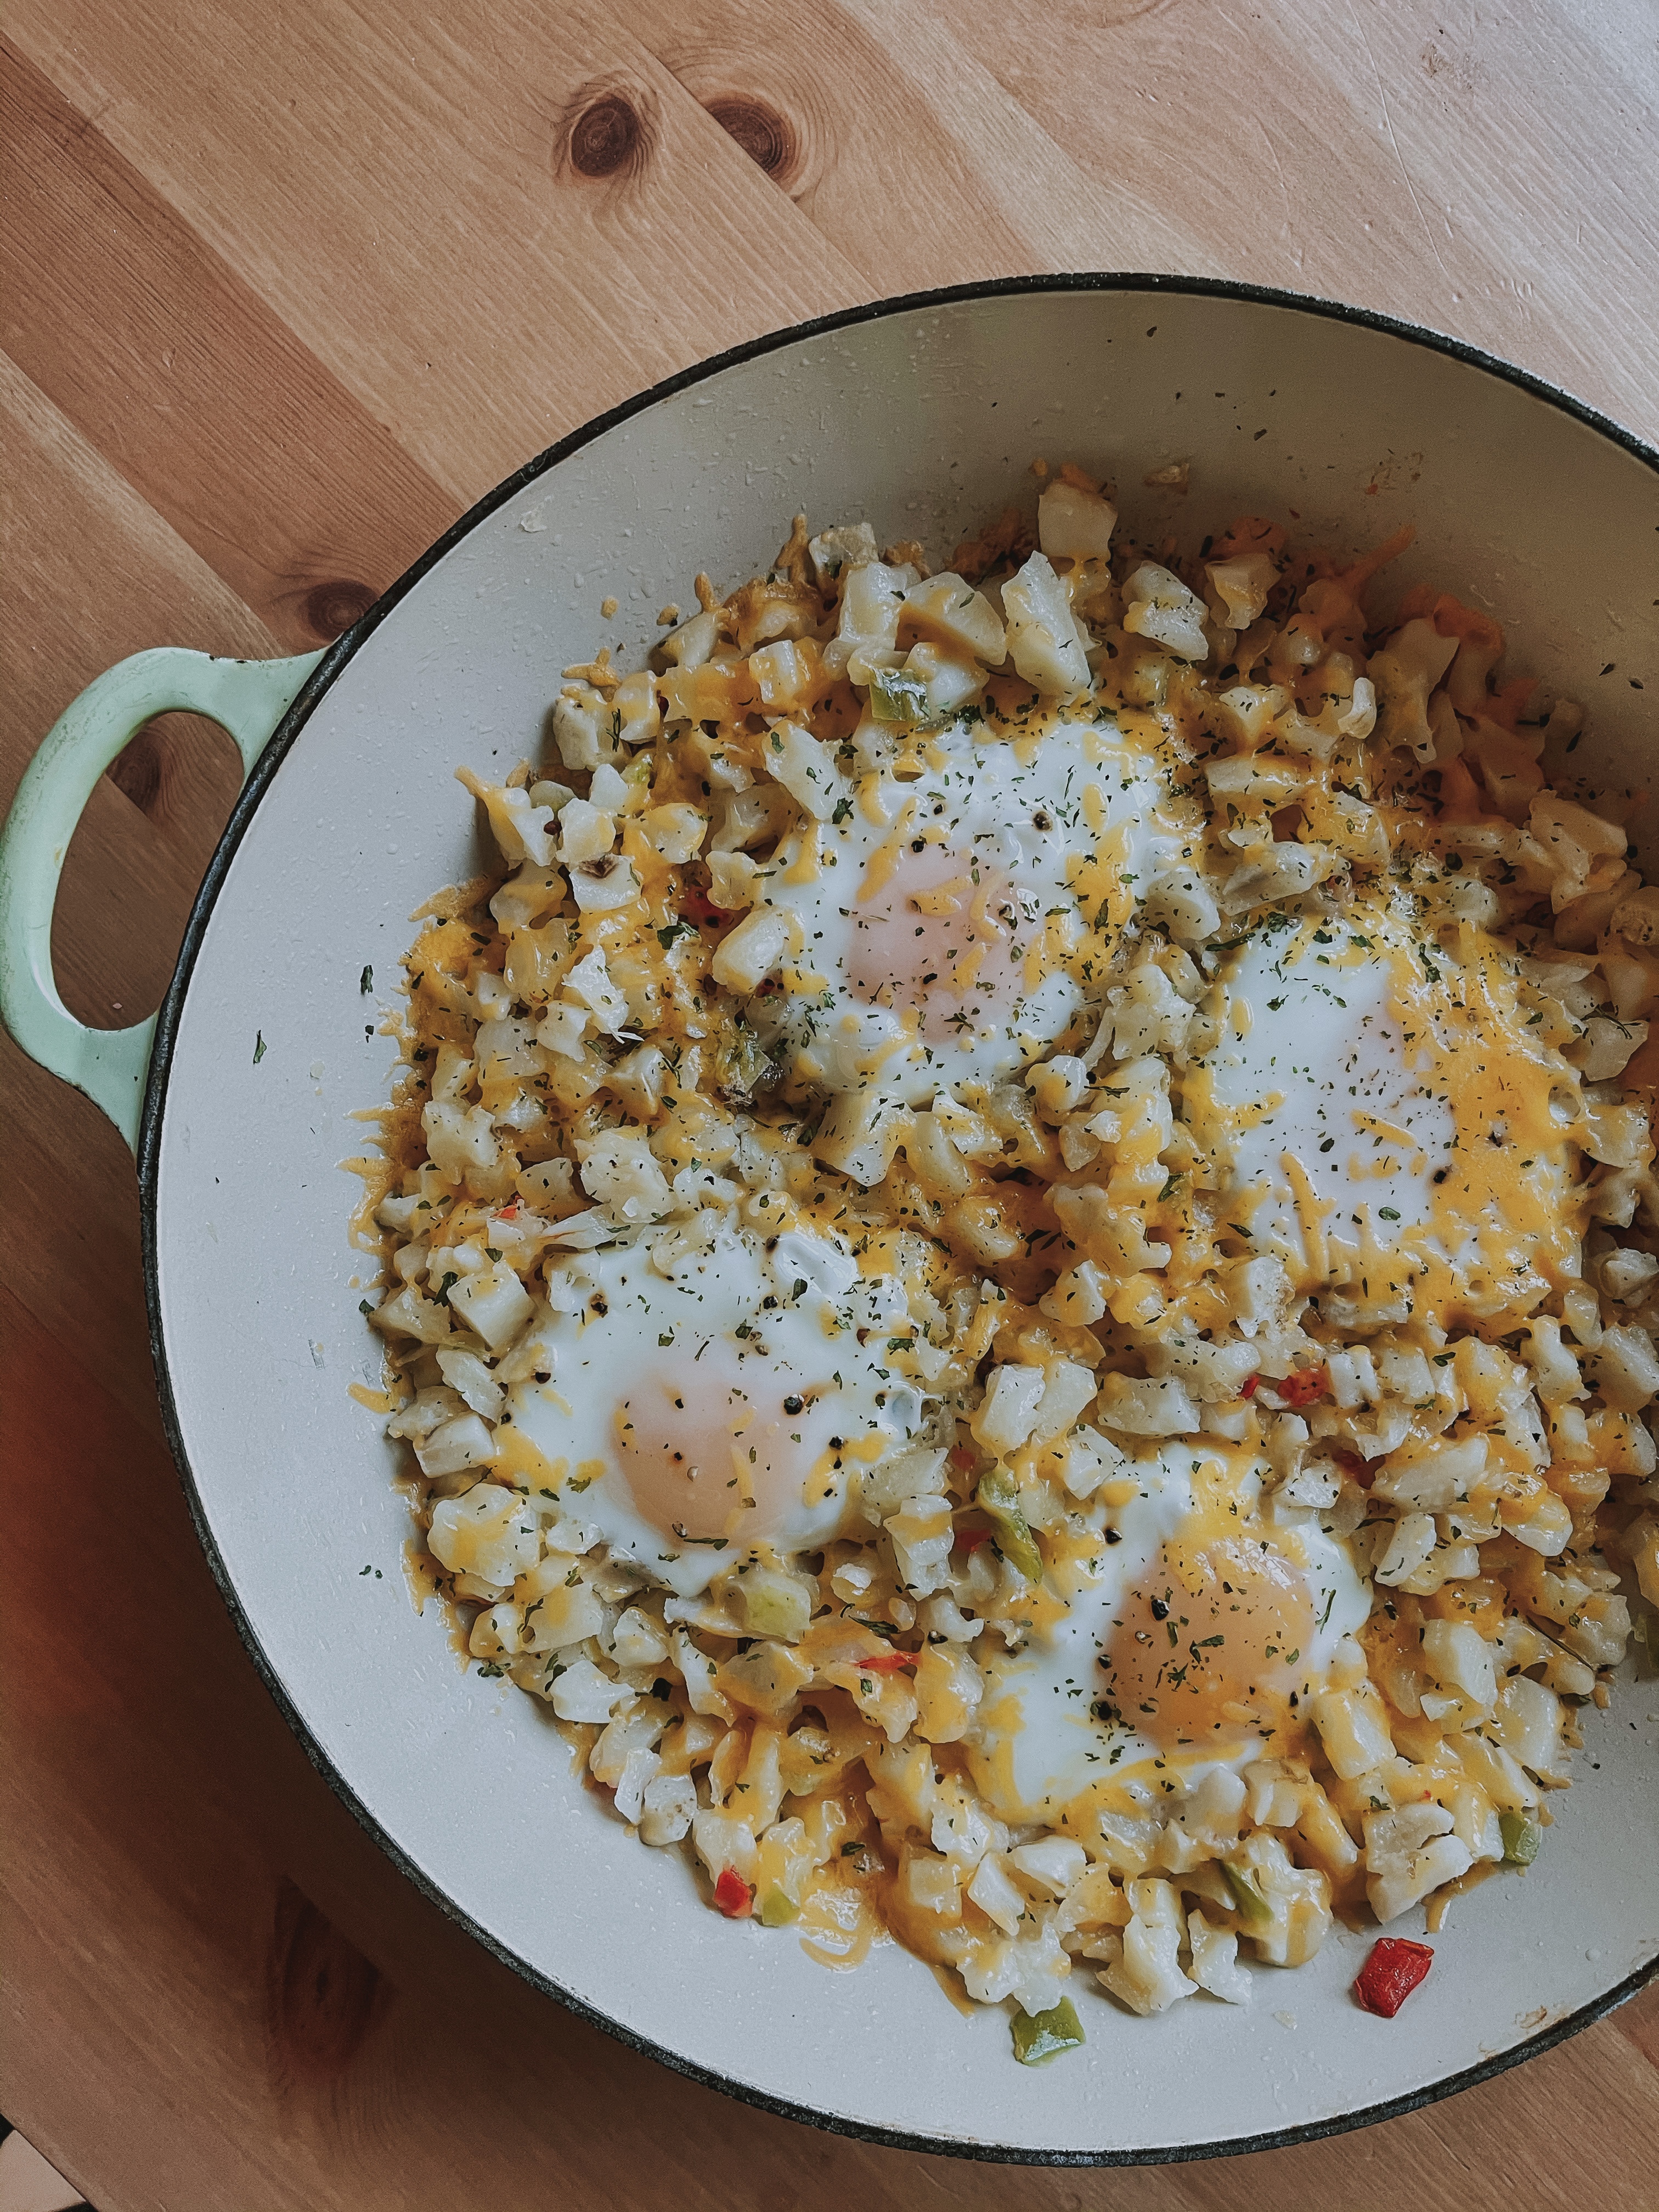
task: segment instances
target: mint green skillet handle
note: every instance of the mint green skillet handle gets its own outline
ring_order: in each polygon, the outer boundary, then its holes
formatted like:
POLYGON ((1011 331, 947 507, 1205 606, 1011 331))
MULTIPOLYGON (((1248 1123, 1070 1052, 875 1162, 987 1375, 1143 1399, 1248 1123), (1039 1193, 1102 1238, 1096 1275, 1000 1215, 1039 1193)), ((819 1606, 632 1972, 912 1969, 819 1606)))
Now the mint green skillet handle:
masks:
POLYGON ((26 1054, 94 1100, 135 1151, 157 1017, 112 1032, 87 1028, 67 1011, 57 993, 51 961, 51 926, 58 880, 74 830, 99 778, 135 733, 152 717, 168 711, 196 712, 222 726, 238 746, 245 780, 322 653, 265 662, 222 659, 180 647, 162 647, 131 655, 99 676, 58 718, 24 774, 0 837, 0 1017, 26 1054))

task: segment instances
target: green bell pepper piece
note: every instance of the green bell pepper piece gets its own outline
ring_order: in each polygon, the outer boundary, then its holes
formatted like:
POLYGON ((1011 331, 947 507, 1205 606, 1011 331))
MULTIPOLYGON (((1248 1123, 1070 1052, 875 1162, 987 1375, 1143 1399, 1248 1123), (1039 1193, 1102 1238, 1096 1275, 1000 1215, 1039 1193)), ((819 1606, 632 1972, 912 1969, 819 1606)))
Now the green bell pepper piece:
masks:
POLYGON ((1232 1894, 1240 1917, 1247 1924, 1261 1926, 1271 1922, 1273 1914, 1252 1875, 1224 1861, 1218 1862, 1223 1875, 1232 1894))
POLYGON ((1043 1559, 1020 1507, 1017 1486, 1007 1470, 999 1468, 989 1470, 981 1480, 976 1492, 976 1504, 992 1522, 997 1547, 1029 1583, 1041 1583, 1043 1571, 1043 1559))
POLYGON ((1086 2039, 1070 1998, 1062 1998, 1054 2007, 1035 2015, 1017 2012, 1011 2025, 1015 2056, 1023 2065, 1040 2065, 1065 2051, 1082 2046, 1086 2039))
POLYGON ((1505 1863, 1522 1866, 1529 1865, 1535 1860, 1541 1841, 1541 1826, 1522 1811, 1512 1810, 1501 1814, 1499 1822, 1505 1863))
POLYGON ((868 697, 873 716, 878 722, 914 724, 927 718, 929 711, 927 687, 922 678, 900 669, 872 671, 868 697))

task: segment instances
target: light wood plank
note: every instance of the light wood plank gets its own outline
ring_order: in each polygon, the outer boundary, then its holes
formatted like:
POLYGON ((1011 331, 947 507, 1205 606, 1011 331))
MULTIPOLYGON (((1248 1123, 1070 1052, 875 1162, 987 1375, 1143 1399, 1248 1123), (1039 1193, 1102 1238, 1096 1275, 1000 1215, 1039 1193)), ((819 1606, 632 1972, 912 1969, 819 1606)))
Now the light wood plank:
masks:
POLYGON ((0 248, 4 340, 19 366, 292 651, 307 650, 345 625, 329 616, 343 601, 359 613, 453 520, 457 507, 170 207, 21 53, 0 49, 0 98, 4 99, 1 185, 9 213, 0 248))
POLYGON ((236 0, 217 10, 210 43, 166 0, 18 0, 9 35, 350 390, 393 425, 400 442, 460 502, 472 498, 552 439, 646 384, 743 337, 868 295, 868 283, 792 207, 778 205, 747 158, 646 49, 591 0, 548 11, 530 0, 459 0, 429 38, 409 39, 401 10, 360 13, 335 0, 295 13, 236 0), (639 126, 635 154, 610 177, 583 177, 567 158, 570 128, 585 109, 603 98, 625 99, 639 126), (186 153, 176 122, 181 111, 192 118, 186 153))
POLYGON ((922 6, 858 0, 839 5, 678 4, 678 0, 646 0, 626 9, 629 21, 677 80, 767 164, 773 181, 883 294, 1030 270, 1088 267, 1130 234, 1140 256, 1178 264, 1203 251, 1198 234, 1144 203, 1127 182, 1101 183, 1082 169, 922 6), (817 42, 836 57, 835 67, 803 73, 799 57, 817 42))

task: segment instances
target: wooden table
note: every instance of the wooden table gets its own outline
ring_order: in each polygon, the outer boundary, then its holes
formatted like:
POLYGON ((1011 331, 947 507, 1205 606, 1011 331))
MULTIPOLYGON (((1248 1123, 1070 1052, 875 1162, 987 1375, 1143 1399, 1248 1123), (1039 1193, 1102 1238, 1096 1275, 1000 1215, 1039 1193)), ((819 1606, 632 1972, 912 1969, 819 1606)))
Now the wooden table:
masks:
MULTIPOLYGON (((1658 44, 1646 0, 12 0, 7 14, 3 324, 5 664, 0 802, 62 706, 117 656, 161 641, 252 655, 304 649, 335 634, 465 507, 529 453, 654 379, 751 334, 882 294, 1012 271, 1129 266, 1224 275, 1341 297, 1431 323, 1508 356, 1657 437, 1658 44)), ((876 2150, 747 2111, 622 2050, 495 1967, 403 1882, 327 1792, 260 1687, 210 1582, 161 1436, 146 1342, 132 1164, 112 1128, 3 1040, 4 1742, 0 2108, 106 2212, 450 2207, 1171 2207, 1637 2208, 1659 2197, 1659 1989, 1565 2047, 1454 2101, 1356 2136, 1255 2158, 1127 2173, 1015 2172, 876 2150)), ((55 934, 60 983, 82 1018, 117 1026, 155 1005, 234 781, 227 741, 178 717, 142 733, 97 791, 70 854, 55 934)))

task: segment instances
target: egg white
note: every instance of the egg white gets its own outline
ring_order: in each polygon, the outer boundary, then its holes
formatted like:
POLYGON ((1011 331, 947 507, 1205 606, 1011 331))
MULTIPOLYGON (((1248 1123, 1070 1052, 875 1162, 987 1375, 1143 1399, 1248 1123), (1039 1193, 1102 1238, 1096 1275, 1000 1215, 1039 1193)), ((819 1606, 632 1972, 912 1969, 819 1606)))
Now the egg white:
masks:
POLYGON ((1446 1264, 1454 1291, 1492 1302, 1515 1263, 1552 1254, 1560 1240, 1571 1182, 1567 1119, 1540 1132, 1537 1101, 1549 1088, 1544 1054, 1525 1033, 1523 1015, 1480 1000, 1478 1037, 1459 1027, 1477 1001, 1480 980, 1452 953, 1419 942, 1409 913, 1380 902, 1345 920, 1256 931, 1234 956, 1225 974, 1236 1031, 1206 1060, 1218 1115, 1206 1135, 1214 1149, 1227 1220, 1249 1231, 1255 1252, 1280 1255, 1307 1288, 1406 1283, 1431 1258, 1446 1264), (1512 1158, 1523 1121, 1530 1132, 1517 1159, 1512 1158), (1401 976, 1409 979, 1410 1006, 1402 1003, 1401 976))

